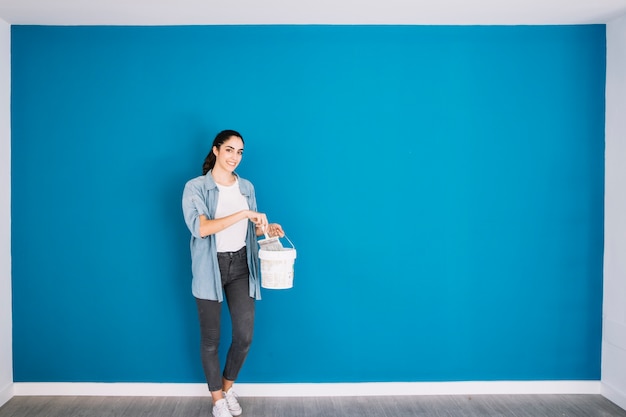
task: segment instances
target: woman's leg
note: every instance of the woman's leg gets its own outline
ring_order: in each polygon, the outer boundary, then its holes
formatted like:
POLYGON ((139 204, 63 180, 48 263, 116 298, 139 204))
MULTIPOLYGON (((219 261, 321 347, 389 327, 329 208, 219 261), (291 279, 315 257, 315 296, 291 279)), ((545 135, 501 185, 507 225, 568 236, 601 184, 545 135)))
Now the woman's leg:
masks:
POLYGON ((213 392, 221 392, 223 388, 219 362, 218 351, 220 336, 221 303, 216 301, 199 299, 196 298, 200 325, 201 341, 201 358, 206 380, 210 391, 213 392))
POLYGON ((227 392, 237 378, 249 351, 252 340, 255 314, 255 299, 249 296, 249 275, 246 255, 245 251, 240 251, 233 259, 230 270, 230 279, 225 283, 224 287, 232 324, 232 342, 227 355, 226 362, 223 374, 223 390, 227 392))

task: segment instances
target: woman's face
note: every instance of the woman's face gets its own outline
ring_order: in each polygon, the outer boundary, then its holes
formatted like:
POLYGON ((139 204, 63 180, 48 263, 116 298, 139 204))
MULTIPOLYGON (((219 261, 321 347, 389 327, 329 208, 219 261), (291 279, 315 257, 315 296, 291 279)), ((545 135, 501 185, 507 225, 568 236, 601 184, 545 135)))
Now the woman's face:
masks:
POLYGON ((224 142, 223 142, 219 149, 217 147, 213 147, 213 151, 216 156, 216 165, 229 172, 234 171, 241 161, 243 153, 243 143, 242 139, 236 136, 232 136, 224 142))

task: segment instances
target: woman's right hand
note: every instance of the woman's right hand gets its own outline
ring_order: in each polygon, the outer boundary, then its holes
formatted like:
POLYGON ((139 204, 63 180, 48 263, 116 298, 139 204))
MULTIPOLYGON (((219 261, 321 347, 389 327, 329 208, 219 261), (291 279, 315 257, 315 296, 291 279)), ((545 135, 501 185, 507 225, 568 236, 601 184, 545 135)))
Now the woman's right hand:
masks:
POLYGON ((257 212, 250 210, 248 210, 247 216, 256 226, 258 228, 265 230, 268 224, 268 222, 266 214, 257 212))

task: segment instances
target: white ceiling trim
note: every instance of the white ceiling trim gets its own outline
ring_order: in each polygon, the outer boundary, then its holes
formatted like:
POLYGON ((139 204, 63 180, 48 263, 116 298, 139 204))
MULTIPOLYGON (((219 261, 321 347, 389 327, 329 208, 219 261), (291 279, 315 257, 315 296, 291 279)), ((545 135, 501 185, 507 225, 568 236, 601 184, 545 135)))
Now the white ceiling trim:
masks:
POLYGON ((55 25, 189 25, 246 24, 305 24, 358 25, 526 25, 603 24, 626 13, 626 0, 476 0, 472 1, 462 0, 0 0, 0 18, 10 24, 55 25))

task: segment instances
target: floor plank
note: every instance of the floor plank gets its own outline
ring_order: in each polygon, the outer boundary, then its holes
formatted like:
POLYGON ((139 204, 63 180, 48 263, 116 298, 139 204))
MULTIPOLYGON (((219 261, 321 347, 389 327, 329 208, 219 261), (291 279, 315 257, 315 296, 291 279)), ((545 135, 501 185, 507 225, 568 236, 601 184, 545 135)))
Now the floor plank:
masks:
MULTIPOLYGON (((331 397, 244 397, 239 399, 245 412, 242 417, 327 417, 331 416, 352 417, 386 417, 409 416, 444 417, 626 417, 626 411, 600 395, 501 395, 455 396, 441 396, 331 397)), ((25 396, 13 398, 0 408, 0 417, 208 417, 212 415, 209 397, 157 397, 25 396)))

